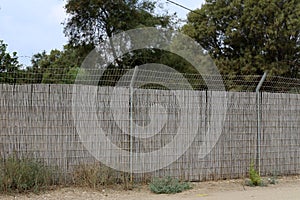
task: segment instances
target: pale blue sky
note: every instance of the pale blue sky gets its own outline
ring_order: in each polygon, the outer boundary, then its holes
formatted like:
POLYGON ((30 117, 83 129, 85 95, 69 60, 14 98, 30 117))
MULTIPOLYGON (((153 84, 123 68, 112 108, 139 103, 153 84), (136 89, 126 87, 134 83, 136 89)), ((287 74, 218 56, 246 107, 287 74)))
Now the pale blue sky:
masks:
MULTIPOLYGON (((8 46, 8 51, 11 52, 16 51, 19 57, 19 61, 25 65, 30 65, 30 59, 32 55, 45 50, 48 52, 52 49, 62 49, 63 45, 67 43, 67 38, 64 37, 62 23, 66 17, 64 8, 65 0, 0 0, 0 39, 4 41, 8 46)), ((189 11, 169 3, 166 4, 166 0, 161 0, 158 2, 165 4, 165 8, 171 13, 177 12, 179 17, 184 18, 189 11)), ((189 8, 194 9, 200 7, 204 0, 192 0, 188 1, 180 0, 172 0, 189 8)))

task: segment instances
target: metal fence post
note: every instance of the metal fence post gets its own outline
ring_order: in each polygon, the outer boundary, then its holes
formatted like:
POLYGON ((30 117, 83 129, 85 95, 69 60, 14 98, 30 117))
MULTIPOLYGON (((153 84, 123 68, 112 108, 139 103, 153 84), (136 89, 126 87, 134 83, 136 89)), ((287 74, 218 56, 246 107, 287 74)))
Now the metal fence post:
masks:
POLYGON ((138 66, 136 66, 133 73, 130 84, 130 97, 129 101, 130 107, 130 114, 129 112, 130 118, 130 180, 132 183, 133 179, 133 102, 134 88, 134 84, 138 69, 138 66))
POLYGON ((267 71, 266 73, 265 71, 260 81, 257 86, 255 92, 256 92, 256 96, 257 114, 257 146, 256 159, 256 163, 258 170, 259 175, 261 172, 261 103, 260 90, 264 81, 265 81, 267 75, 267 71))

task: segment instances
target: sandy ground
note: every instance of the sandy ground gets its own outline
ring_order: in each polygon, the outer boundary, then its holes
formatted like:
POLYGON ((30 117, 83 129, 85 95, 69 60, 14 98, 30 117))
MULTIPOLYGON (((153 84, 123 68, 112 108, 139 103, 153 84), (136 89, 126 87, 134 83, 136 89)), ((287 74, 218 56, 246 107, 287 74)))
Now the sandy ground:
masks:
POLYGON ((269 185, 266 187, 251 187, 243 186, 244 180, 235 180, 212 182, 193 183, 193 189, 178 194, 164 195, 166 194, 159 195, 151 193, 147 186, 140 186, 133 189, 125 191, 121 189, 109 189, 95 190, 84 188, 76 188, 72 187, 66 188, 60 188, 52 191, 48 191, 39 195, 33 194, 19 195, 15 196, 11 195, 0 195, 0 199, 7 200, 17 199, 26 200, 76 200, 84 200, 89 199, 94 200, 119 200, 123 199, 130 200, 159 200, 163 199, 170 200, 233 200, 252 200, 256 199, 261 200, 300 200, 300 177, 286 177, 278 179, 278 184, 274 185, 269 185))

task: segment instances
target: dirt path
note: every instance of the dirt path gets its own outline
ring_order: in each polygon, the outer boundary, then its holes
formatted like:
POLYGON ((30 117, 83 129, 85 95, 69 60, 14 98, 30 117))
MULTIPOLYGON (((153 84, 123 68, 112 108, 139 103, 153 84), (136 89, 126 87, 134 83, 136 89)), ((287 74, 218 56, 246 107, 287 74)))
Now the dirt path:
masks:
POLYGON ((17 199, 26 200, 74 200, 84 200, 88 199, 107 200, 119 200, 123 199, 130 200, 174 200, 220 200, 218 199, 227 200, 251 200, 255 199, 262 200, 300 200, 300 177, 290 177, 279 179, 279 183, 275 185, 270 185, 266 187, 244 187, 242 184, 244 180, 236 180, 212 182, 193 183, 193 189, 182 193, 169 195, 157 195, 150 192, 146 186, 138 187, 130 191, 126 191, 118 189, 106 189, 99 191, 90 189, 69 187, 71 188, 63 188, 52 191, 49 191, 39 195, 32 194, 12 196, 7 196, 0 195, 0 199, 7 200, 17 199))

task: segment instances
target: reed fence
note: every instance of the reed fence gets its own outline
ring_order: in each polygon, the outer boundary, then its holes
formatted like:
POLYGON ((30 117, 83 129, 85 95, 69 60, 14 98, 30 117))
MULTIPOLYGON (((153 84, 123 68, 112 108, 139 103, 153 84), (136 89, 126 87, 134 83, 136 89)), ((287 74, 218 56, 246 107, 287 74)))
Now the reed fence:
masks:
MULTIPOLYGON (((47 165, 59 167, 61 173, 66 176, 72 172, 76 166, 84 164, 93 164, 99 162, 95 157, 100 156, 107 158, 109 163, 114 163, 113 167, 119 170, 123 167, 125 172, 137 168, 145 172, 134 175, 143 178, 150 176, 170 176, 196 181, 243 177, 247 175, 251 162, 255 162, 259 159, 261 175, 275 174, 282 175, 300 174, 300 94, 296 93, 295 81, 282 81, 289 86, 279 89, 269 84, 268 78, 260 93, 260 102, 257 102, 257 94, 253 89, 245 91, 226 85, 227 91, 210 91, 205 89, 193 90, 163 90, 159 88, 145 89, 137 89, 132 93, 128 87, 123 87, 62 84, 0 84, 0 154, 3 159, 15 153, 19 155, 28 156, 43 160, 47 165), (161 154, 162 158, 131 157, 157 151, 164 147, 173 148, 165 152, 184 152, 171 163, 160 164, 163 159, 173 155, 161 154), (129 153, 118 157, 110 158, 111 152, 107 143, 111 143, 129 153), (176 144, 168 146, 178 135, 185 140, 192 141, 188 147, 176 144), (94 100, 96 107, 90 106, 87 95, 95 91, 94 100), (97 131, 103 132, 108 139, 104 141, 97 141, 97 131), (259 113, 261 120, 260 135, 257 134, 258 124, 257 117, 259 113), (151 171, 152 161, 157 166, 164 166, 151 171), (78 106, 85 108, 77 113, 78 106), (107 151, 100 151, 103 147, 107 147, 107 151), (262 110, 256 109, 259 103, 262 110), (90 118, 91 114, 98 118, 90 118), (153 126, 151 120, 156 120, 153 126), (142 132, 144 136, 137 136, 142 132), (78 100, 81 96, 84 100, 78 100), (215 132, 221 132, 217 136, 215 132)), ((254 87, 260 79, 256 77, 253 82, 254 87)), ((225 83, 237 81, 224 79, 225 83)))

